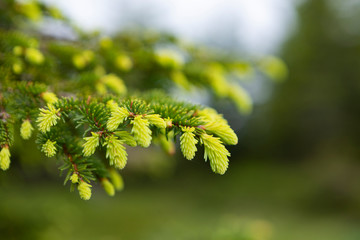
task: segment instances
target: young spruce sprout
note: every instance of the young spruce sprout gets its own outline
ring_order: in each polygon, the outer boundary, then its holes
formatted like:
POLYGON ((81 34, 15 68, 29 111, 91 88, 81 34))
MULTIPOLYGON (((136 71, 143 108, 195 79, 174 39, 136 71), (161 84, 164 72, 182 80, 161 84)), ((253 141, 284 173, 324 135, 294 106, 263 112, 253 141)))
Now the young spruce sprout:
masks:
MULTIPOLYGON (((98 183, 110 197, 124 188, 124 182, 120 173, 132 159, 130 152, 132 148, 147 148, 154 144, 158 144, 170 155, 174 155, 178 144, 184 159, 194 160, 199 149, 203 148, 205 161, 209 160, 212 171, 218 174, 224 174, 228 168, 230 153, 224 145, 236 145, 239 138, 220 113, 211 108, 174 99, 169 93, 175 90, 190 91, 194 93, 200 89, 205 89, 218 99, 228 99, 243 115, 252 111, 252 101, 250 96, 242 86, 241 78, 257 71, 268 76, 281 76, 277 74, 265 74, 270 69, 257 64, 263 61, 248 62, 231 55, 185 43, 176 37, 157 33, 120 32, 113 38, 83 32, 77 28, 73 28, 74 39, 58 39, 54 36, 43 35, 43 31, 39 30, 32 31, 43 24, 30 24, 35 21, 54 18, 71 28, 72 24, 64 17, 60 17, 43 2, 30 1, 36 12, 26 11, 27 5, 22 1, 8 0, 0 5, 0 11, 5 5, 6 13, 1 20, 0 31, 0 168, 5 171, 9 170, 11 159, 14 141, 34 141, 44 156, 56 158, 65 183, 78 190, 81 199, 87 200, 91 198, 92 187, 98 183), (244 72, 243 69, 252 69, 244 72), (24 24, 24 20, 30 23, 24 24)), ((286 69, 280 60, 273 57, 267 60, 267 65, 276 62, 277 69, 282 69, 286 74, 286 69)), ((17 147, 19 155, 27 153, 17 147)))

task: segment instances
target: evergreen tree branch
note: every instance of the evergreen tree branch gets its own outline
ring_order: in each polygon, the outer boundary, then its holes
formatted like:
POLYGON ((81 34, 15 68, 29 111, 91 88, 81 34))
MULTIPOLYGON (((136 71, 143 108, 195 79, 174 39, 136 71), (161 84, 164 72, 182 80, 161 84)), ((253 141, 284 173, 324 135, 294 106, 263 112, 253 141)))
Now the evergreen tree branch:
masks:
POLYGON ((175 150, 174 142, 179 137, 181 151, 186 159, 193 160, 200 145, 204 146, 204 159, 209 159, 211 168, 215 173, 224 174, 228 167, 230 154, 224 145, 237 145, 238 138, 222 115, 211 108, 177 100, 167 94, 169 89, 180 88, 190 91, 205 89, 216 98, 230 99, 243 114, 251 113, 252 105, 252 98, 240 84, 244 76, 249 77, 259 73, 268 75, 281 80, 286 74, 286 68, 280 60, 272 57, 257 61, 245 61, 232 54, 226 54, 185 43, 175 37, 167 34, 130 32, 122 32, 111 38, 83 32, 77 28, 57 10, 37 1, 22 3, 12 0, 5 0, 0 6, 0 91, 0 169, 7 170, 10 165, 11 150, 14 140, 14 130, 18 131, 24 140, 33 141, 33 133, 37 133, 35 141, 39 149, 47 157, 56 157, 64 163, 59 167, 61 172, 66 172, 64 183, 71 182, 70 186, 72 190, 77 188, 82 199, 87 200, 91 198, 91 184, 98 181, 110 196, 114 196, 115 190, 123 190, 123 180, 117 171, 126 167, 128 159, 127 149, 135 147, 147 148, 155 143, 161 144, 167 153, 174 154, 175 150), (56 19, 62 22, 76 33, 76 40, 60 39, 45 35, 33 25, 23 23, 41 21, 44 17, 56 19))

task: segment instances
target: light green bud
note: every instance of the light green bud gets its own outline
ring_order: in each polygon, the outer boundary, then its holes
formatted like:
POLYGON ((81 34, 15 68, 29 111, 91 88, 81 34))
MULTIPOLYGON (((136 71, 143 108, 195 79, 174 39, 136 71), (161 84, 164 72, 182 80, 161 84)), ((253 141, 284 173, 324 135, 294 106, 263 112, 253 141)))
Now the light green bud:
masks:
POLYGON ((10 153, 9 148, 6 144, 5 147, 4 145, 0 152, 0 168, 4 171, 8 169, 10 165, 10 158, 11 154, 10 153))
POLYGON ((206 162, 208 157, 210 160, 210 164, 213 171, 214 172, 222 175, 223 174, 225 173, 228 167, 228 163, 229 161, 227 157, 231 155, 222 143, 219 138, 214 137, 205 133, 203 133, 200 137, 201 143, 204 144, 205 151, 204 154, 204 158, 206 162))
POLYGON ((151 135, 152 133, 149 127, 149 122, 146 118, 145 120, 141 115, 137 116, 131 122, 133 125, 131 132, 134 136, 135 140, 137 141, 139 145, 145 148, 149 147, 151 143, 152 138, 151 135))
POLYGON ((120 55, 116 57, 115 62, 116 67, 121 70, 126 72, 130 70, 133 66, 133 62, 132 62, 131 58, 126 55, 120 55))
POLYGON ((115 194, 115 189, 113 185, 107 178, 103 178, 101 181, 101 185, 102 185, 106 193, 110 196, 114 196, 115 194))
POLYGON ((81 181, 78 186, 78 188, 79 194, 81 199, 85 200, 89 200, 91 197, 91 187, 93 187, 89 184, 83 181, 81 181))
POLYGON ((71 176, 70 179, 73 184, 78 183, 79 179, 79 178, 78 174, 74 172, 71 176))
POLYGON ((61 109, 55 109, 55 108, 52 104, 48 104, 48 109, 41 108, 40 111, 39 117, 37 119, 38 126, 40 131, 44 133, 45 132, 50 131, 50 128, 55 125, 57 124, 57 120, 61 118, 57 115, 60 110, 61 109))
POLYGON ((48 139, 46 143, 42 145, 42 147, 41 151, 44 152, 47 157, 51 157, 55 155, 56 153, 56 146, 55 148, 56 141, 52 141, 48 139))
POLYGON ((118 172, 118 171, 114 169, 110 169, 109 172, 111 181, 117 191, 119 191, 123 190, 124 186, 124 182, 122 177, 121 176, 118 172))
POLYGON ((193 159, 197 150, 196 145, 198 142, 195 138, 195 134, 193 133, 195 129, 194 127, 182 127, 183 134, 181 135, 180 140, 180 147, 183 154, 185 158, 189 160, 193 159))
POLYGON ((25 52, 25 59, 32 64, 37 65, 41 65, 44 61, 45 59, 43 55, 38 49, 34 48, 27 48, 25 52))
POLYGON ((20 46, 15 46, 13 49, 13 54, 16 56, 21 56, 23 53, 23 48, 20 46))
POLYGON ((31 124, 30 120, 26 119, 28 120, 24 120, 21 126, 20 130, 20 134, 22 138, 26 140, 30 138, 33 130, 33 128, 31 124))

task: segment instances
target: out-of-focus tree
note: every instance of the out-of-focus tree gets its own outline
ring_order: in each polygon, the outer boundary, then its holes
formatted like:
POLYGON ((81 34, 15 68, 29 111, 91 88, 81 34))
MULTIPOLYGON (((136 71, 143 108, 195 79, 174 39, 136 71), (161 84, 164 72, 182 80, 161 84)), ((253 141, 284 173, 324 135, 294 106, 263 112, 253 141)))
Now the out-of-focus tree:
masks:
MULTIPOLYGON (((360 91, 360 59, 360 34, 350 30, 357 25, 356 18, 345 18, 340 13, 339 9, 346 6, 350 1, 338 1, 319 0, 315 1, 307 1, 299 7, 298 27, 283 49, 283 57, 291 70, 288 81, 275 89, 270 103, 260 109, 255 115, 251 135, 248 142, 251 149, 263 149, 259 154, 287 157, 301 157, 311 154, 329 154, 333 152, 356 156, 360 154, 358 144, 360 129, 358 124, 360 117, 360 105, 359 101, 360 91)), ((360 4, 355 3, 351 10, 360 12, 360 4)))

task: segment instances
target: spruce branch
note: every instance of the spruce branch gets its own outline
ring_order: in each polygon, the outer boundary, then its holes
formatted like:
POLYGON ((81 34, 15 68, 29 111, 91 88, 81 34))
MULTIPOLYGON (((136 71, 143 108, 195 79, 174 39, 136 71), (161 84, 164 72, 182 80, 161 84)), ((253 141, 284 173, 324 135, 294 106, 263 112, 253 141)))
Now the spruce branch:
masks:
POLYGON ((205 89, 216 99, 230 99, 242 114, 249 114, 252 109, 252 99, 242 85, 243 77, 249 78, 256 73, 270 76, 278 81, 286 75, 286 68, 282 61, 273 57, 252 61, 239 60, 238 56, 218 52, 189 44, 185 44, 175 37, 162 34, 149 35, 137 32, 122 32, 111 38, 86 33, 73 26, 65 17, 45 4, 34 1, 28 4, 12 0, 7 0, 4 4, 0 4, 0 14, 5 11, 0 27, 0 166, 3 171, 9 168, 15 129, 25 141, 35 141, 39 149, 47 157, 56 158, 61 161, 60 172, 66 173, 64 184, 70 183, 70 190, 77 188, 82 199, 89 200, 92 194, 91 185, 98 181, 108 195, 112 196, 125 187, 119 170, 126 168, 128 160, 128 148, 146 148, 159 143, 165 151, 171 155, 175 153, 175 141, 180 138, 180 150, 186 159, 193 160, 199 148, 203 146, 205 160, 209 159, 212 171, 219 174, 224 174, 228 167, 230 154, 224 145, 235 145, 239 142, 237 136, 223 116, 211 108, 175 99, 169 95, 170 89, 183 89, 190 91, 205 89), (34 30, 23 29, 24 21, 37 22, 47 18, 52 18, 61 21, 76 33, 76 40, 60 39, 44 35, 35 25, 30 27, 34 30))

